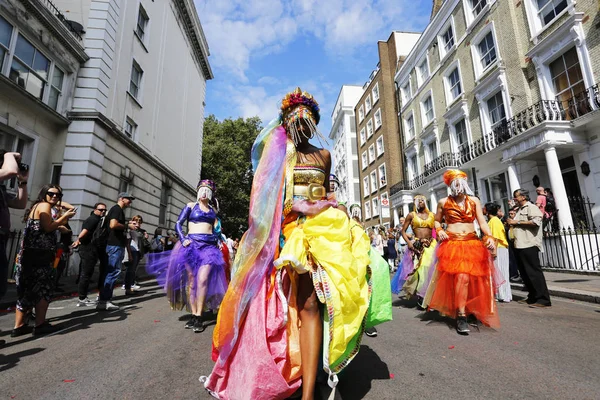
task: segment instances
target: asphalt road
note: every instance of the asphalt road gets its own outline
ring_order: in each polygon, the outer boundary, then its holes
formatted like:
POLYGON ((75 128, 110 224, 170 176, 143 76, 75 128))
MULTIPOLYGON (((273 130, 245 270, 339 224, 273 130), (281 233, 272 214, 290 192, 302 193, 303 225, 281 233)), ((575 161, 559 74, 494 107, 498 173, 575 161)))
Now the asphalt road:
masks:
MULTIPOLYGON (((401 300, 395 300, 394 321, 379 327, 379 337, 365 337, 359 354, 341 377, 337 397, 345 400, 362 399, 598 399, 600 395, 600 306, 555 298, 552 309, 532 309, 516 303, 500 304, 501 329, 497 331, 484 328, 465 337, 457 335, 446 320, 427 317, 401 300)), ((117 289, 115 302, 124 307, 120 311, 98 313, 92 308, 76 308, 76 299, 53 302, 48 314, 51 322, 61 326, 63 330, 49 337, 37 338, 30 336, 10 338, 15 314, 0 314, 0 338, 7 342, 0 350, 0 399, 210 399, 197 378, 210 373, 212 365, 210 357, 212 326, 200 335, 184 329, 185 314, 171 311, 163 295, 151 281, 142 286, 143 296, 124 299, 122 290, 117 289)))

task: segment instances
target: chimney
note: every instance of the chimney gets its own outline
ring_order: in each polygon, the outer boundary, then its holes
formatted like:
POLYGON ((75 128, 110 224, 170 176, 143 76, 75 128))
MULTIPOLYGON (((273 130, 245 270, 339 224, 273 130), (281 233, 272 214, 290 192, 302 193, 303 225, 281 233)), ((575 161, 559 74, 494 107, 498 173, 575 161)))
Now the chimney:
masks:
POLYGON ((432 9, 430 20, 432 20, 438 12, 442 5, 444 1, 445 0, 433 0, 433 4, 432 9))

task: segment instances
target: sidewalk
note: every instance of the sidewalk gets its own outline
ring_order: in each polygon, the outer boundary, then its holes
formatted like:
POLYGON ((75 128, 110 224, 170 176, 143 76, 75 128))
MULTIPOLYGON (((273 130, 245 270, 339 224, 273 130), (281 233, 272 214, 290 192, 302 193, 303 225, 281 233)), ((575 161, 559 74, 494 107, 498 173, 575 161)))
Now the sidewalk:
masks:
MULTIPOLYGON (((544 271, 544 273, 549 290, 550 296, 567 298, 581 301, 600 304, 600 273, 595 273, 583 274, 583 273, 544 271)), ((519 284, 511 283, 512 290, 519 290, 524 291, 524 284, 519 284)))
MULTIPOLYGON (((572 299, 587 302, 600 304, 600 273, 580 274, 582 273, 545 271, 545 275, 549 291, 551 296, 572 299)), ((78 288, 75 282, 75 276, 69 276, 61 279, 61 288, 65 292, 56 294, 56 299, 65 298, 76 298, 78 288)), ((9 284, 7 293, 0 302, 0 312, 13 308, 17 299, 16 288, 16 284, 9 284)), ((140 265, 138 269, 138 279, 141 281, 146 281, 153 278, 147 275, 144 266, 140 265)), ((524 291, 524 284, 511 283, 512 290, 517 290, 524 291)), ((92 278, 90 288, 94 289, 91 292, 95 298, 97 292, 95 288, 96 274, 92 278)), ((119 280, 115 287, 118 291, 123 282, 119 280)))

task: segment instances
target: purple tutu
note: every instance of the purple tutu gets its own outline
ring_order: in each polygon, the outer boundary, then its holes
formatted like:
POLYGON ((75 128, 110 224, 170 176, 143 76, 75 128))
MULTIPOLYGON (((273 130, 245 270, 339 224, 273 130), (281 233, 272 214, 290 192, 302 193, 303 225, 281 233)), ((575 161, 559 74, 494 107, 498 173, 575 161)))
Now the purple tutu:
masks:
POLYGON ((228 286, 225 272, 226 264, 222 253, 217 244, 217 237, 212 234, 190 234, 184 237, 192 242, 185 248, 179 241, 172 250, 159 253, 152 253, 148 255, 146 269, 148 273, 154 275, 167 294, 171 307, 178 310, 185 308, 190 310, 190 303, 195 302, 197 289, 197 277, 202 268, 210 268, 207 283, 207 288, 204 306, 205 310, 217 310, 224 296, 228 286))
POLYGON ((407 249, 398 267, 398 270, 392 278, 391 283, 391 289, 393 294, 399 294, 405 282, 410 274, 414 271, 415 265, 413 261, 414 253, 411 249, 407 249))

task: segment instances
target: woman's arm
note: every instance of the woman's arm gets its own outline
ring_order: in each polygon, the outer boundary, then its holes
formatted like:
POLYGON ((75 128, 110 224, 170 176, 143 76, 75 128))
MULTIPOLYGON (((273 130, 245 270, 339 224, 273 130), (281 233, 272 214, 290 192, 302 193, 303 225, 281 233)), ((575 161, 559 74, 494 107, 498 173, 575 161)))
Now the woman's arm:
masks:
POLYGON ((34 213, 33 218, 37 212, 40 221, 40 225, 42 229, 46 232, 52 232, 56 230, 67 222, 69 218, 75 215, 72 209, 67 211, 60 217, 55 220, 53 220, 51 212, 51 204, 44 202, 37 204, 34 213))
POLYGON ((176 229, 177 235, 182 244, 185 239, 185 235, 183 232, 182 225, 187 222, 188 219, 191 212, 191 208, 189 204, 186 204, 186 205, 182 210, 176 222, 176 229))

